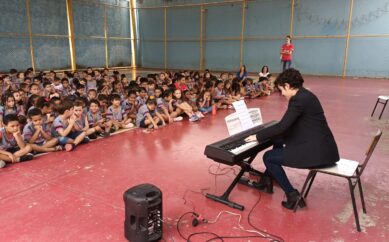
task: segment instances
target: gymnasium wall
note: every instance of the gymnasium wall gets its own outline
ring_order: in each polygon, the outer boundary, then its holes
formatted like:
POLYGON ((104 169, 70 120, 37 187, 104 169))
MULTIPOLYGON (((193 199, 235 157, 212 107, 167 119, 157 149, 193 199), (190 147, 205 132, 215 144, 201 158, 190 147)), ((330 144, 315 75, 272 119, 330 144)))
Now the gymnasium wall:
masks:
MULTIPOLYGON (((29 67, 33 67, 37 70, 63 70, 71 68, 68 22, 67 17, 66 0, 1 0, 0 5, 0 71, 8 71, 12 68, 23 70, 29 67)), ((77 68, 85 68, 88 66, 103 67, 131 66, 131 41, 130 14, 128 1, 108 0, 72 0, 72 16, 74 27, 75 58, 77 68)))
POLYGON ((258 71, 262 65, 269 65, 272 72, 279 72, 281 68, 279 56, 279 50, 287 33, 292 35, 295 49, 293 66, 304 73, 320 75, 384 77, 389 75, 389 24, 389 0, 383 0, 279 0, 248 0, 244 1, 212 0, 137 0, 138 26, 137 24, 139 56, 137 65, 149 68, 200 69, 223 70, 238 70, 241 64, 245 64, 250 72, 258 71))
MULTIPOLYGON (((257 71, 263 65, 268 64, 272 72, 280 72, 279 48, 284 41, 284 35, 292 34, 295 47, 293 66, 309 74, 384 77, 389 75, 389 54, 389 0, 383 0, 245 0, 133 0, 136 2, 137 32, 137 66, 152 68, 237 70, 241 64, 245 64, 251 72, 257 71)), ((0 5, 0 71, 7 71, 11 68, 22 70, 33 66, 37 70, 58 69, 71 69, 71 61, 66 4, 66 0, 1 0, 0 5)), ((131 66, 131 31, 129 2, 125 0, 72 0, 76 68, 84 68, 88 66, 106 67, 131 66)))

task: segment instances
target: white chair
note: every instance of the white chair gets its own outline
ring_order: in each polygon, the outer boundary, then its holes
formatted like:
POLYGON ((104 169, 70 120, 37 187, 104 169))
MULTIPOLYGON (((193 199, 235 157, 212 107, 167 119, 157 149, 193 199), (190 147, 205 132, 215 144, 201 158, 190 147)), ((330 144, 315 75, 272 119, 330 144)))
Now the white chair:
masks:
MULTIPOLYGON (((317 173, 320 173, 344 178, 348 180, 349 187, 351 195, 352 202, 354 213, 357 230, 360 232, 361 231, 354 193, 354 189, 358 184, 363 211, 366 214, 366 208, 363 193, 361 182, 360 178, 380 138, 382 134, 382 130, 378 130, 373 139, 366 153, 366 157, 361 165, 358 161, 354 161, 345 159, 341 159, 337 162, 335 166, 324 168, 310 169, 309 173, 306 179, 301 191, 301 195, 300 199, 306 198, 309 192, 317 173)), ((299 202, 298 200, 294 208, 294 212, 296 212, 299 202)))
POLYGON ((384 111, 389 100, 389 96, 378 96, 378 98, 372 113, 371 116, 372 117, 375 111, 378 104, 379 103, 384 105, 381 112, 379 116, 379 119, 381 119, 381 117, 384 111))

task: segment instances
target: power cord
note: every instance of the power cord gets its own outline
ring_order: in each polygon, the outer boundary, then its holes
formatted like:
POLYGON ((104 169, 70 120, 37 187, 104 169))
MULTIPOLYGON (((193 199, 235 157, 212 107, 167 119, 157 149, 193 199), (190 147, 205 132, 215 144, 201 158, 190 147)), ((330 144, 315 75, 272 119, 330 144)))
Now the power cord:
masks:
POLYGON ((214 224, 218 222, 222 214, 227 214, 235 216, 238 216, 238 228, 245 232, 258 234, 254 236, 221 236, 215 233, 207 231, 204 231, 190 234, 187 238, 183 235, 180 229, 180 225, 181 221, 186 215, 190 214, 198 216, 195 212, 187 212, 180 216, 177 222, 176 227, 180 237, 189 242, 191 238, 198 235, 202 235, 211 234, 216 236, 206 241, 211 241, 218 240, 225 241, 222 239, 228 239, 251 238, 262 238, 274 242, 284 242, 284 239, 280 237, 266 232, 255 227, 251 222, 250 217, 255 208, 259 203, 261 199, 261 194, 259 194, 258 200, 253 206, 250 211, 248 215, 248 224, 256 230, 249 230, 244 228, 241 224, 242 215, 228 211, 224 210, 219 213, 214 220, 208 221, 209 224, 214 224))
POLYGON ((251 209, 248 215, 248 218, 247 218, 249 225, 257 231, 260 231, 262 233, 268 235, 265 237, 271 239, 271 241, 276 242, 284 242, 284 239, 279 236, 269 233, 266 232, 260 229, 259 229, 255 226, 253 224, 250 219, 253 212, 256 207, 259 203, 261 199, 261 194, 262 193, 258 192, 259 196, 259 198, 252 208, 251 209))
MULTIPOLYGON (((251 209, 248 215, 248 224, 255 230, 249 230, 244 228, 241 224, 242 215, 228 211, 224 210, 219 213, 214 220, 208 221, 206 222, 210 224, 215 224, 220 218, 222 214, 229 214, 234 216, 238 216, 238 228, 245 232, 258 234, 257 235, 247 236, 221 236, 213 232, 205 231, 193 233, 186 237, 182 234, 180 228, 180 224, 183 218, 189 214, 198 217, 200 216, 195 212, 195 205, 191 201, 193 211, 187 212, 181 215, 177 221, 176 226, 177 231, 180 237, 189 242, 192 237, 200 235, 213 235, 213 237, 205 241, 213 241, 217 240, 223 242, 223 239, 232 239, 255 238, 262 238, 274 242, 284 242, 284 239, 279 236, 272 234, 266 232, 260 229, 253 225, 251 221, 251 216, 254 210, 259 203, 261 199, 261 193, 259 193, 258 199, 251 209)), ((217 171, 212 171, 212 167, 216 166, 215 164, 209 166, 208 170, 209 174, 214 175, 215 179, 215 193, 217 189, 217 176, 227 175, 231 170, 235 176, 238 173, 235 169, 230 167, 220 168, 221 163, 217 165, 217 171)), ((210 190, 210 188, 204 188, 199 191, 186 190, 182 198, 184 200, 184 204, 188 204, 187 203, 186 195, 190 192, 203 195, 205 196, 205 191, 210 190)), ((170 225, 168 222, 161 220, 164 223, 170 225)), ((197 226, 198 222, 194 225, 192 220, 192 225, 196 226, 197 226)), ((173 238, 170 239, 174 242, 173 238)))
MULTIPOLYGON (((184 240, 189 242, 192 237, 197 235, 204 234, 210 234, 216 236, 212 238, 216 239, 220 237, 220 236, 215 233, 206 231, 202 232, 193 233, 188 236, 187 238, 181 233, 180 228, 180 223, 183 217, 184 217, 189 214, 194 215, 192 214, 196 214, 193 212, 187 212, 183 214, 182 214, 178 220, 176 226, 177 231, 181 238, 185 239, 184 240)), ((225 240, 221 239, 222 242, 225 240)))

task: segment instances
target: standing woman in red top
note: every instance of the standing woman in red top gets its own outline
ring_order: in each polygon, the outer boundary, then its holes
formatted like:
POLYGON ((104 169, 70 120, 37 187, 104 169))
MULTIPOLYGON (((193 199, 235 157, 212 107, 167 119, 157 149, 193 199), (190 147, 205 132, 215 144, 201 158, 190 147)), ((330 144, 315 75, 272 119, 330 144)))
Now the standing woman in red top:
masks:
POLYGON ((285 71, 285 70, 290 68, 292 61, 292 54, 294 50, 294 47, 292 43, 291 36, 289 35, 287 35, 285 44, 282 45, 280 54, 281 54, 280 58, 283 65, 283 69, 281 70, 285 71))

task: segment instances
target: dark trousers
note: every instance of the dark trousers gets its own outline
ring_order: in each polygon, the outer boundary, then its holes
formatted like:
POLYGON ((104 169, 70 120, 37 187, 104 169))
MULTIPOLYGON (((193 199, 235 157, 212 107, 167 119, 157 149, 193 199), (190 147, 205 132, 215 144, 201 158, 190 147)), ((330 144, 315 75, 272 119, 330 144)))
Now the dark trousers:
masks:
POLYGON ((285 70, 290 68, 291 64, 292 61, 290 60, 283 61, 285 60, 282 61, 283 67, 282 71, 286 71, 285 70))
POLYGON ((265 163, 266 169, 265 174, 269 175, 274 178, 284 191, 285 193, 289 193, 294 191, 295 190, 291 184, 282 166, 284 164, 284 160, 283 149, 284 149, 282 141, 275 141, 273 147, 273 149, 266 152, 265 153, 263 157, 264 165, 265 163))

